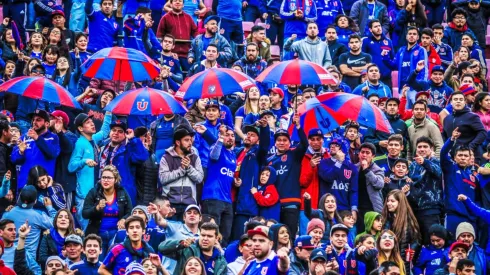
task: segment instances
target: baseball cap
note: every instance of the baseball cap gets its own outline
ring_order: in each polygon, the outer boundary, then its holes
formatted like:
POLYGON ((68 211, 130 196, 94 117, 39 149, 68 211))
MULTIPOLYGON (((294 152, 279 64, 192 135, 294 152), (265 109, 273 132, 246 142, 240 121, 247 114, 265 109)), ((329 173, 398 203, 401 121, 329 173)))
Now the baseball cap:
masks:
POLYGON ((267 91, 270 93, 274 93, 279 94, 283 99, 284 97, 284 92, 281 88, 277 87, 273 87, 275 88, 271 88, 267 91))
POLYGON ((320 259, 327 261, 327 253, 321 248, 317 248, 313 250, 310 255, 310 261, 314 261, 320 259))
POLYGON ((204 24, 207 24, 209 21, 214 20, 215 20, 218 25, 220 22, 220 17, 215 15, 212 15, 207 17, 204 20, 204 24))
POLYGON ((274 139, 275 141, 278 137, 283 136, 287 137, 290 141, 290 136, 288 131, 284 129, 279 129, 279 131, 278 129, 274 135, 274 139))
POLYGON ((21 207, 22 208, 27 209, 32 208, 35 203, 37 199, 37 192, 36 188, 32 185, 26 185, 21 191, 17 205, 21 207))
POLYGON ((212 107, 215 107, 219 109, 219 105, 218 101, 214 100, 209 100, 205 107, 206 110, 212 107))
POLYGON ((310 249, 315 248, 315 245, 311 243, 312 237, 308 235, 303 235, 297 237, 294 243, 294 246, 299 248, 306 249, 310 249))
POLYGON ((469 246, 465 243, 458 241, 454 242, 450 247, 449 252, 450 254, 455 248, 460 247, 464 248, 467 252, 469 250, 469 246))
POLYGON ((82 238, 78 235, 74 234, 70 234, 72 235, 67 236, 64 241, 64 244, 70 243, 74 243, 79 244, 83 246, 83 242, 82 238))
POLYGON ((273 112, 269 110, 265 110, 261 112, 259 118, 260 116, 260 119, 267 115, 275 116, 273 112))
POLYGON ((92 118, 94 116, 90 115, 90 116, 84 113, 81 113, 77 115, 74 121, 75 128, 76 127, 83 127, 83 125, 87 120, 92 118))
POLYGON ((428 98, 430 98, 430 92, 428 91, 421 91, 417 93, 415 97, 416 101, 421 95, 424 95, 428 98))
POLYGON ((247 231, 247 235, 251 238, 255 235, 261 235, 269 239, 269 228, 265 226, 258 226, 253 229, 247 231))
POLYGON ((59 9, 55 9, 51 14, 52 18, 53 17, 57 15, 60 15, 64 17, 65 17, 65 14, 63 10, 59 9))
POLYGON ((51 117, 56 118, 62 117, 61 118, 63 122, 64 127, 66 128, 70 121, 70 120, 67 114, 63 111, 59 110, 55 110, 55 111, 51 113, 51 117))
POLYGON ((42 118, 46 121, 50 121, 50 116, 48 112, 44 110, 40 109, 36 109, 33 113, 28 114, 28 118, 32 120, 35 116, 41 117, 42 118))
POLYGON ((308 139, 315 136, 323 137, 323 135, 322 131, 318 128, 312 128, 308 133, 308 139))
POLYGON ((196 209, 199 213, 200 214, 201 214, 201 210, 199 206, 195 204, 191 204, 187 206, 184 212, 187 212, 192 209, 196 209))
POLYGON ((110 129, 114 128, 115 127, 119 127, 123 129, 123 131, 125 131, 126 133, 127 128, 127 124, 124 122, 118 119, 118 120, 113 121, 110 125, 110 129))
POLYGON ((378 104, 380 104, 387 101, 389 98, 387 97, 381 97, 378 102, 378 104))
POLYGON ((342 147, 342 141, 340 139, 336 138, 334 138, 329 144, 329 146, 333 144, 337 144, 338 146, 342 147))
POLYGON ((242 128, 242 132, 245 134, 247 134, 249 132, 253 132, 257 134, 258 136, 260 133, 260 132, 259 128, 253 125, 246 125, 242 128))
POLYGON ((349 228, 343 224, 335 224, 335 225, 331 227, 330 233, 330 237, 335 231, 341 230, 347 233, 348 235, 349 231, 349 228))
POLYGON ((439 65, 437 65, 432 68, 432 73, 436 71, 442 72, 444 73, 445 71, 443 67, 439 65))

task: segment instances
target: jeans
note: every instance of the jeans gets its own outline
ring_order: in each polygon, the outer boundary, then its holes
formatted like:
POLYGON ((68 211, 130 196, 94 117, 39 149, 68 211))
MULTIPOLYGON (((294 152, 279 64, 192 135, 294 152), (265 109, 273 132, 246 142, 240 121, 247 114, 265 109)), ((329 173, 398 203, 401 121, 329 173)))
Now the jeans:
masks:
POLYGON ((291 206, 281 206, 280 221, 280 222, 284 224, 289 228, 291 235, 290 237, 293 242, 296 237, 296 234, 298 230, 299 212, 299 206, 293 205, 289 205, 291 206))
POLYGON ((429 245, 430 243, 430 238, 429 231, 430 227, 434 224, 439 224, 441 223, 441 219, 439 214, 435 214, 437 215, 416 215, 417 220, 419 225, 420 231, 422 235, 423 241, 423 245, 429 245))
POLYGON ((244 40, 243 36, 244 36, 242 24, 242 20, 230 20, 222 18, 221 19, 220 26, 220 30, 224 30, 222 34, 229 42, 233 41, 237 44, 242 44, 244 40))
POLYGON ((219 229, 222 236, 222 244, 221 242, 222 247, 226 247, 228 243, 229 238, 231 234, 231 229, 233 221, 233 210, 232 205, 233 204, 217 200, 203 200, 202 203, 202 210, 203 214, 208 214, 212 216, 215 220, 217 225, 219 225, 219 229))
POLYGON ((88 220, 87 220, 82 217, 82 213, 84 201, 84 199, 82 199, 77 196, 75 198, 76 206, 77 213, 76 211, 76 217, 75 217, 78 221, 83 232, 84 231, 85 231, 88 225, 88 220))
MULTIPOLYGON (((26 25, 26 29, 35 29, 36 18, 36 14, 33 1, 28 4, 27 20, 26 25)), ((65 9, 66 11, 66 8, 65 9)))
POLYGON ((103 232, 99 232, 99 236, 101 237, 102 241, 102 253, 99 258, 100 259, 104 259, 107 254, 109 249, 110 249, 110 245, 114 237, 117 232, 117 229, 113 230, 111 230, 103 232))
POLYGON ((284 22, 280 23, 271 19, 271 16, 269 16, 266 21, 266 22, 269 26, 266 33, 267 38, 270 40, 272 45, 279 45, 281 49, 283 48, 284 40, 284 22), (277 44, 276 42, 277 39, 277 44))
POLYGON ((258 19, 261 18, 261 15, 259 10, 258 7, 249 5, 245 8, 243 15, 244 19, 242 20, 249 22, 254 22, 258 19))

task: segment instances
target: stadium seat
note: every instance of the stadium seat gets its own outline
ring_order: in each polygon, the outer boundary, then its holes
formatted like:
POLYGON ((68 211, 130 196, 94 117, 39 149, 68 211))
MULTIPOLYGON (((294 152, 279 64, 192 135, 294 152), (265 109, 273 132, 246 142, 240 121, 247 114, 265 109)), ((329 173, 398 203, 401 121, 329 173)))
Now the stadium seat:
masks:
POLYGON ((490 35, 486 35, 486 45, 490 45, 490 35))
POLYGON ((395 87, 393 87, 392 94, 394 98, 398 98, 400 97, 399 93, 399 89, 395 87))
POLYGON ((246 37, 248 37, 249 33, 250 35, 251 30, 254 25, 254 23, 252 22, 243 21, 242 24, 242 26, 245 38, 246 37))
POLYGON ((486 35, 489 36, 490 34, 490 25, 487 25, 486 30, 486 35))
POLYGON ((392 75, 391 73, 392 79, 392 87, 394 88, 398 88, 398 71, 392 71, 392 75))
POLYGON ((279 58, 280 56, 280 47, 277 45, 271 45, 270 47, 271 53, 271 57, 275 58, 279 58))

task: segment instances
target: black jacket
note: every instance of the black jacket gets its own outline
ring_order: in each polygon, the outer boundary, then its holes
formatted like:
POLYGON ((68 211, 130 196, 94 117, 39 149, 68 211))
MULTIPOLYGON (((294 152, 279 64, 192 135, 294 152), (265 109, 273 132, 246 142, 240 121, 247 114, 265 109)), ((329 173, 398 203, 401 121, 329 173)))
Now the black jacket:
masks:
POLYGON ((344 53, 349 51, 347 47, 343 44, 336 40, 334 41, 328 41, 328 47, 332 61, 332 65, 339 66, 339 59, 340 55, 344 53))
MULTIPOLYGON (((103 210, 96 210, 96 206, 101 199, 105 199, 101 185, 97 184, 95 187, 90 190, 86 197, 83 205, 82 216, 84 219, 88 219, 89 223, 87 227, 85 232, 85 236, 92 233, 97 234, 99 233, 99 230, 103 216, 103 210)), ((119 185, 116 189, 116 194, 119 211, 118 219, 124 219, 130 216, 132 208, 132 203, 128 194, 124 188, 119 185)))
POLYGON ((136 174, 137 196, 137 205, 147 205, 155 199, 156 194, 162 192, 157 192, 157 186, 159 167, 154 153, 151 153, 150 157, 142 164, 137 166, 136 174))
POLYGON ((47 230, 47 231, 43 233, 38 252, 38 259, 37 257, 38 262, 41 266, 42 270, 45 270, 46 266, 45 265, 48 258, 48 257, 53 256, 59 256, 56 244, 51 235, 49 230, 47 230))
POLYGON ((65 193, 69 193, 75 191, 77 183, 76 173, 70 173, 67 168, 78 137, 71 131, 67 131, 66 133, 61 132, 57 134, 59 139, 60 149, 60 153, 57 159, 56 164, 54 181, 61 184, 65 193))
POLYGON ((30 270, 27 264, 26 257, 26 253, 25 248, 23 249, 17 249, 15 250, 14 259, 14 268, 13 268, 16 274, 21 275, 34 275, 34 271, 30 270))
MULTIPOLYGON (((4 143, 0 142, 0 180, 2 179, 7 171, 10 170, 11 172, 10 190, 14 191, 14 196, 17 184, 15 169, 15 167, 10 160, 10 156, 12 152, 12 147, 4 143)), ((10 205, 14 203, 4 198, 0 198, 0 214, 3 214, 4 210, 10 205)))

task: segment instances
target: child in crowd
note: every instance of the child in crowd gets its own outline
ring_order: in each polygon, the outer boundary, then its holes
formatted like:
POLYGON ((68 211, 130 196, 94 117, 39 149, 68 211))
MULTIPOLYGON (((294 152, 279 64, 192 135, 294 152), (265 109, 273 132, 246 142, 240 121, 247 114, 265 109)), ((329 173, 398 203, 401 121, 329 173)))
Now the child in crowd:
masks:
POLYGON ((356 222, 353 216, 351 211, 347 210, 343 210, 339 212, 339 214, 343 224, 349 228, 348 241, 348 243, 350 247, 354 247, 354 241, 356 234, 356 230, 355 226, 356 222))
POLYGON ((358 243, 360 236, 365 235, 363 234, 368 234, 373 236, 375 241, 376 241, 380 234, 383 228, 383 219, 381 214, 377 212, 371 211, 365 213, 364 218, 365 227, 365 231, 357 235, 355 239, 355 243, 358 243))
POLYGON ((280 220, 280 210, 279 195, 276 188, 274 184, 276 180, 276 171, 272 166, 268 166, 261 169, 259 181, 260 183, 258 188, 252 187, 251 192, 253 194, 254 198, 259 206, 259 215, 267 219, 273 219, 280 220))
POLYGON ((410 187, 412 182, 410 178, 408 178, 409 168, 408 170, 409 165, 408 160, 401 158, 396 160, 391 168, 392 173, 389 178, 391 182, 385 182, 383 190, 383 197, 386 198, 388 193, 393 190, 398 189, 403 191, 407 196, 411 188, 410 187))
POLYGON ((325 231, 325 226, 324 222, 320 219, 316 218, 313 218, 308 222, 307 227, 307 234, 312 237, 311 241, 315 247, 324 247, 324 243, 322 243, 323 236, 325 231))
POLYGON ((431 243, 429 246, 423 246, 417 261, 414 267, 414 274, 423 274, 432 275, 438 269, 443 267, 447 264, 448 252, 448 233, 446 229, 441 224, 435 224, 430 227, 429 232, 430 239, 431 243))

